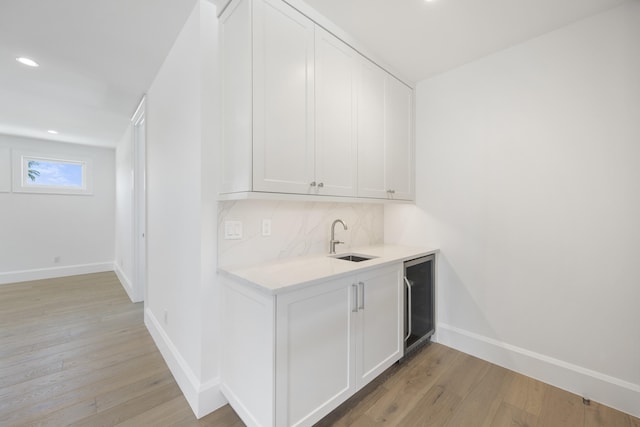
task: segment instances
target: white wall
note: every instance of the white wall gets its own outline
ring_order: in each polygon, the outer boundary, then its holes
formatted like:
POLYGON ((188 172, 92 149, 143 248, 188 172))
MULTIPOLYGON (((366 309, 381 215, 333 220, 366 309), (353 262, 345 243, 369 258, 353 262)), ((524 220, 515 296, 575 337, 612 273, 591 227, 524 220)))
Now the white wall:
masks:
MULTIPOLYGON (((0 192, 0 280, 0 284, 11 282, 111 270, 113 265, 114 247, 114 198, 115 191, 114 174, 115 168, 114 150, 73 144, 4 135, 0 135, 0 152, 7 153, 7 149, 38 153, 55 157, 66 156, 87 158, 92 160, 93 172, 93 195, 67 195, 0 192), (59 262, 53 261, 58 256, 59 262)), ((10 163, 0 161, 3 168, 0 173, 5 178, 0 180, 6 183, 7 167, 10 163)))
POLYGON ((340 218, 347 224, 348 230, 344 231, 341 225, 336 225, 336 238, 346 243, 336 246, 336 252, 347 252, 353 247, 379 244, 383 242, 384 224, 384 209, 383 204, 310 202, 247 200, 219 202, 218 223, 218 263, 226 268, 231 268, 298 256, 324 254, 328 253, 328 243, 330 239, 330 230, 333 220, 340 218), (224 240, 224 223, 229 220, 243 222, 243 240, 224 240), (271 236, 262 236, 262 219, 269 219, 271 223, 271 236))
POLYGON ((147 295, 145 302, 145 321, 175 377, 196 415, 204 415, 224 403, 218 388, 218 352, 217 321, 217 285, 215 281, 216 262, 215 151, 217 142, 216 89, 215 37, 217 33, 214 6, 205 0, 198 2, 148 91, 146 111, 147 131, 147 295))
POLYGON ((134 276, 133 239, 133 150, 132 127, 129 126, 116 147, 116 195, 115 218, 115 255, 114 268, 120 280, 130 297, 134 294, 133 283, 134 276))
POLYGON ((640 271, 637 266, 640 255, 640 2, 630 1, 619 7, 420 83, 417 88, 417 207, 389 206, 385 213, 387 240, 436 243, 442 250, 439 265, 438 340, 638 416, 640 412, 640 271))

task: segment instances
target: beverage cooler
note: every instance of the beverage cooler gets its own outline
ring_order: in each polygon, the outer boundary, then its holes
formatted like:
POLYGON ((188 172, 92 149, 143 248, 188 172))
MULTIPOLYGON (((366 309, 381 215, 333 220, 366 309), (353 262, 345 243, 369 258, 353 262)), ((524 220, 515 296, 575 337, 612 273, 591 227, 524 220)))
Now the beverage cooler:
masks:
POLYGON ((404 354, 406 355, 423 344, 429 341, 435 330, 435 255, 431 255, 404 262, 405 300, 405 327, 404 354))

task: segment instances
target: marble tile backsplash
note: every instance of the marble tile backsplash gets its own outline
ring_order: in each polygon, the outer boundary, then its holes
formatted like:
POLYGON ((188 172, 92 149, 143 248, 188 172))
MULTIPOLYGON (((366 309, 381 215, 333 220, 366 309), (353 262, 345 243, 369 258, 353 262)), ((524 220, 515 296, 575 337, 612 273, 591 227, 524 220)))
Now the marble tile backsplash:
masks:
POLYGON ((346 231, 338 224, 336 228, 336 238, 346 243, 337 247, 338 252, 348 251, 352 247, 384 243, 384 208, 381 204, 274 201, 249 200, 218 202, 218 265, 225 268, 232 268, 298 256, 328 253, 331 223, 336 219, 341 219, 349 226, 346 231), (243 238, 239 240, 224 240, 224 227, 225 221, 241 221, 243 228, 243 238), (262 236, 262 219, 271 219, 271 236, 262 236))

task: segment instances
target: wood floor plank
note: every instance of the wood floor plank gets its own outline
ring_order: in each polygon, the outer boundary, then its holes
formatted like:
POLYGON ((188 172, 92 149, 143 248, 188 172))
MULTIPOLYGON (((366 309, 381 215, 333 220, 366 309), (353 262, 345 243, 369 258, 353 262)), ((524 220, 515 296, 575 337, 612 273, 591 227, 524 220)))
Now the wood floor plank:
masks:
POLYGON ((122 387, 115 387, 111 390, 101 393, 96 396, 96 408, 98 412, 101 412, 125 403, 130 399, 139 397, 148 393, 154 392, 156 389, 161 388, 168 384, 175 384, 175 380, 169 371, 163 370, 151 375, 147 376, 137 381, 128 380, 122 387))
POLYGON ((535 416, 539 416, 541 412, 545 392, 547 385, 535 379, 510 371, 508 372, 508 380, 505 384, 504 391, 504 400, 512 406, 520 409, 535 416))
POLYGON ((449 390, 446 386, 440 385, 435 385, 426 393, 408 413, 407 415, 397 422, 393 422, 388 425, 405 426, 409 427, 418 426, 444 426, 452 417, 456 408, 463 399, 457 394, 449 390))
POLYGON ((16 354, 2 358, 2 365, 0 371, 4 373, 28 367, 32 368, 47 363, 52 363, 90 356, 99 357, 106 350, 115 346, 125 345, 130 342, 140 343, 142 345, 153 345, 146 328, 141 327, 125 331, 120 331, 117 333, 97 334, 87 339, 78 339, 60 344, 55 344, 48 348, 37 349, 27 353, 16 354))
POLYGON ((27 425, 34 426, 46 426, 57 427, 71 424, 76 420, 83 419, 95 413, 95 402, 91 399, 86 399, 81 401, 80 401, 49 414, 44 418, 32 422, 27 425))
POLYGON ((607 427, 611 426, 622 427, 632 427, 631 419, 628 415, 596 402, 592 402, 588 405, 584 405, 585 415, 585 427, 607 427))
POLYGON ((114 364, 119 360, 131 359, 144 354, 155 351, 154 344, 148 335, 136 334, 121 341, 116 339, 107 346, 87 346, 59 353, 51 354, 45 351, 40 358, 32 359, 0 368, 1 379, 0 388, 24 382, 64 370, 70 370, 77 366, 96 366, 114 364))
POLYGON ((428 346, 409 363, 405 364, 400 370, 383 385, 385 392, 366 413, 372 419, 380 422, 393 423, 405 417, 411 409, 428 391, 441 375, 456 359, 461 354, 445 346, 428 346))
POLYGON ((158 406, 166 404, 175 398, 183 395, 175 382, 169 384, 165 384, 142 395, 128 400, 121 404, 110 408, 104 411, 98 412, 92 415, 70 424, 75 427, 114 426, 151 409, 158 406))
POLYGON ((380 427, 386 425, 382 423, 371 419, 367 414, 364 414, 354 420, 353 421, 349 426, 352 427, 380 427))
POLYGON ((539 420, 537 416, 527 412, 510 404, 502 400, 495 415, 488 425, 495 427, 535 427, 539 425, 539 420))
POLYGON ((97 372, 92 375, 82 376, 66 381, 53 381, 47 386, 34 386, 23 389, 23 393, 16 393, 9 395, 7 399, 0 401, 0 421, 4 422, 22 420, 29 420, 45 417, 49 413, 53 413, 89 396, 95 401, 96 396, 128 383, 137 381, 150 375, 155 375, 159 370, 167 372, 166 364, 158 354, 152 354, 145 357, 141 357, 127 363, 115 366, 107 372, 97 372))
POLYGON ((185 420, 184 427, 222 427, 220 426, 229 427, 244 427, 245 425, 229 405, 228 404, 223 406, 223 407, 201 419, 189 422, 185 420))
POLYGON ((417 403, 408 411, 407 415, 398 420, 394 420, 391 425, 414 426, 444 426, 454 415, 456 409, 474 387, 486 374, 489 364, 466 354, 461 353, 445 370, 417 403))
POLYGON ((144 353, 123 361, 121 354, 111 355, 94 361, 90 360, 85 362, 79 361, 77 366, 47 375, 29 380, 22 383, 10 385, 0 389, 0 401, 13 400, 17 396, 26 396, 33 392, 43 395, 67 391, 74 388, 75 384, 79 382, 83 383, 107 380, 111 376, 119 371, 139 369, 150 363, 163 361, 160 354, 146 349, 141 349, 144 353))
POLYGON ((141 337, 148 336, 148 332, 144 326, 134 326, 127 328, 122 328, 117 325, 112 325, 111 329, 106 328, 103 330, 96 327, 93 334, 86 333, 86 336, 78 336, 68 339, 62 339, 58 341, 52 341, 47 344, 42 343, 37 346, 31 346, 22 352, 15 352, 7 356, 0 356, 7 366, 41 359, 45 357, 66 353, 71 354, 75 352, 81 352, 83 348, 103 348, 110 344, 120 340, 129 340, 134 338, 134 336, 141 337))
POLYGON ((582 398, 574 394, 569 393, 556 387, 548 386, 542 405, 540 420, 541 426, 551 425, 559 427, 568 427, 583 426, 585 422, 582 398))
POLYGON ((138 427, 142 425, 186 425, 191 421, 192 415, 185 410, 186 399, 182 396, 178 396, 163 405, 156 406, 145 412, 117 424, 118 427, 138 427))
POLYGON ((484 424, 491 425, 487 422, 493 419, 497 411, 503 396, 502 389, 508 372, 503 368, 495 365, 490 365, 486 373, 479 382, 475 384, 471 390, 456 409, 455 413, 447 423, 447 427, 470 425, 476 425, 480 426, 484 424))
MULTIPOLYGON (((380 406, 379 399, 387 394, 387 390, 382 386, 383 379, 379 380, 375 380, 345 402, 337 409, 317 423, 315 427, 341 427, 352 426, 357 420, 363 416, 368 408, 380 406)), ((366 413, 366 419, 369 419, 369 415, 366 413)), ((396 368, 389 371, 395 372, 396 368)))

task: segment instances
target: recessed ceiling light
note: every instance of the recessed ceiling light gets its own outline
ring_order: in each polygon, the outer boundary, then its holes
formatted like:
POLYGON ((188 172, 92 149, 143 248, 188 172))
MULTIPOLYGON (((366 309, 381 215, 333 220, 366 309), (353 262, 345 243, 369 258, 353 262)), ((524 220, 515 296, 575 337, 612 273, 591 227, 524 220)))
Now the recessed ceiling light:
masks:
POLYGON ((16 58, 17 61, 27 66, 32 67, 39 67, 39 64, 35 61, 32 59, 25 57, 20 57, 16 58))
POLYGON ((48 130, 47 132, 51 134, 58 134, 58 131, 54 130, 48 130))

